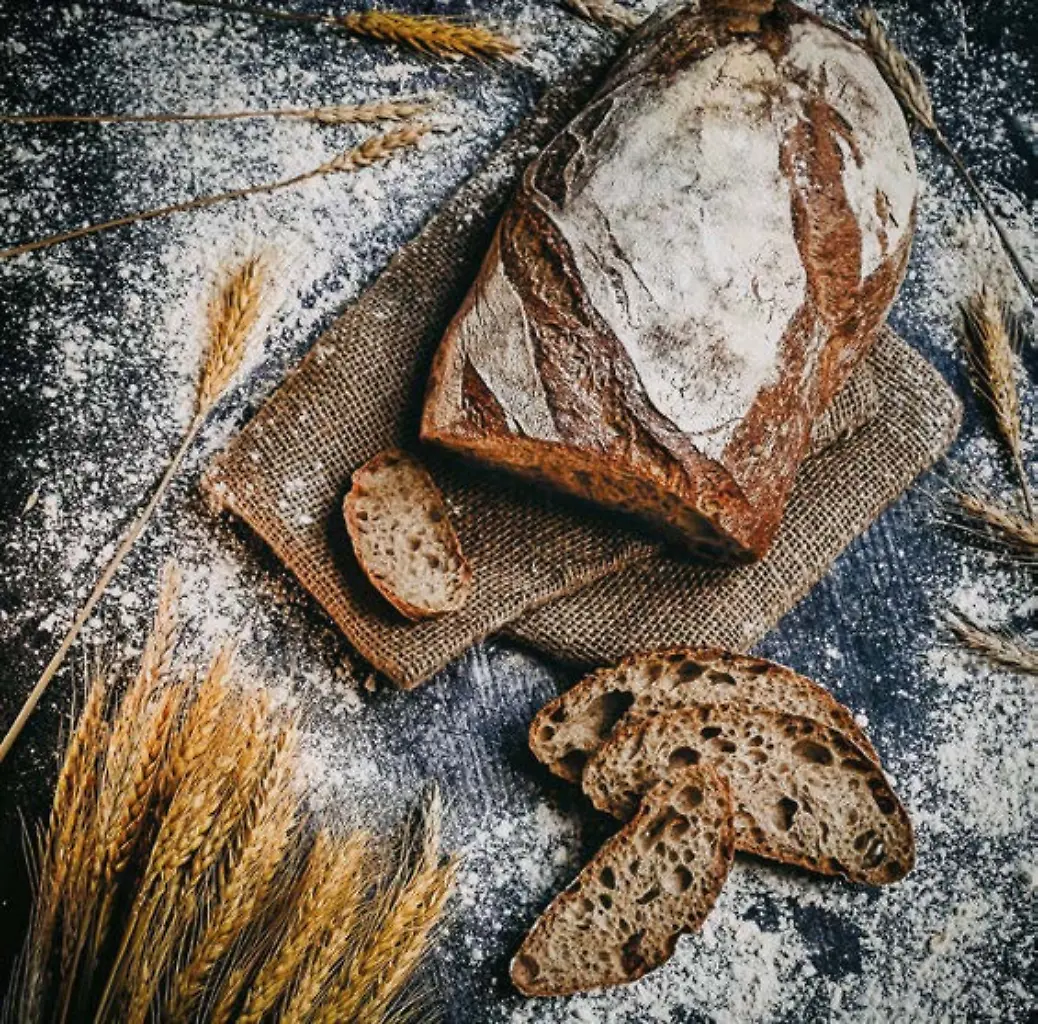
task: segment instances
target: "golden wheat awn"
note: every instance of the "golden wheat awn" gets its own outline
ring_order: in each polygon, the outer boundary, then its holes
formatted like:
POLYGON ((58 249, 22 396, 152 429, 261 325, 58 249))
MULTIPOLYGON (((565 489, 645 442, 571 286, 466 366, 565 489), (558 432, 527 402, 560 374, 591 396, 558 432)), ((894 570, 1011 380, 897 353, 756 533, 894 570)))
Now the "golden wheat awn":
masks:
MULTIPOLYGON (((247 260, 238 271, 228 274, 213 305, 209 323, 209 338, 197 390, 196 411, 171 459, 145 505, 127 529, 79 612, 0 743, 0 763, 4 760, 121 565, 144 531, 176 475, 187 453, 204 424, 209 413, 220 398, 239 367, 256 319, 265 280, 265 265, 261 259, 254 257, 247 260)), ((171 645, 172 638, 158 638, 154 643, 171 645)))
POLYGON ((208 208, 223 203, 270 193, 299 185, 318 177, 355 170, 388 159, 399 150, 414 147, 431 129, 428 125, 417 123, 370 138, 363 143, 312 169, 285 179, 199 197, 183 202, 150 209, 17 245, 0 251, 0 259, 10 258, 89 236, 182 213, 208 208))
POLYGON ((197 682, 176 669, 169 654, 176 621, 170 610, 172 587, 167 586, 140 664, 119 702, 109 707, 110 678, 96 673, 83 713, 68 743, 36 864, 40 874, 30 932, 6 1005, 7 1018, 26 1024, 93 1020, 99 1024, 140 1024, 152 1020, 217 1024, 224 1021, 334 1019, 337 1005, 362 1005, 362 1020, 389 1024, 442 916, 453 876, 453 865, 440 866, 438 804, 427 805, 419 841, 406 844, 397 863, 365 833, 317 830, 300 871, 300 854, 308 829, 297 788, 298 728, 296 720, 275 710, 266 696, 238 681, 229 651, 219 654, 197 682), (125 855, 126 809, 142 797, 127 780, 150 779, 131 854, 125 855), (364 986, 359 1002, 350 992, 349 978, 364 986), (168 727, 165 743, 154 741, 168 727))
POLYGON ((934 112, 932 100, 921 71, 890 39, 873 9, 866 7, 859 10, 858 19, 865 33, 866 45, 878 69, 905 111, 927 131, 949 159, 981 207, 986 217, 995 230, 1016 274, 1033 299, 1036 294, 1036 287, 1022 259, 973 175, 941 129, 934 112))
POLYGON ((622 35, 632 31, 641 23, 642 17, 612 0, 564 0, 565 5, 574 12, 587 20, 622 35))
POLYGON ((327 125, 360 124, 404 120, 429 112, 430 103, 413 100, 378 100, 366 103, 330 105, 310 107, 259 109, 219 112, 184 112, 129 114, 0 114, 0 124, 125 124, 229 121, 261 118, 302 120, 327 125))
POLYGON ((990 287, 984 286, 970 297, 963 307, 965 332, 968 345, 972 375, 976 389, 990 408, 998 432, 1010 454, 1029 517, 1034 520, 1035 514, 1026 467, 1023 460, 1021 412, 1015 365, 1015 346, 1005 306, 990 287))
POLYGON ((342 15, 308 14, 271 8, 221 2, 217 0, 184 0, 191 5, 274 20, 324 25, 355 35, 393 44, 403 45, 429 55, 450 59, 472 58, 510 59, 519 51, 518 44, 481 26, 456 19, 427 15, 411 15, 394 12, 373 10, 342 15))
POLYGON ((948 621, 949 627, 958 640, 967 648, 1005 667, 1028 674, 1038 675, 1038 650, 1018 634, 1003 628, 983 628, 959 612, 949 614, 948 621))
POLYGON ((1038 523, 1002 507, 987 497, 966 491, 958 491, 945 503, 948 511, 948 522, 985 544, 1007 553, 1025 563, 1038 564, 1038 523))

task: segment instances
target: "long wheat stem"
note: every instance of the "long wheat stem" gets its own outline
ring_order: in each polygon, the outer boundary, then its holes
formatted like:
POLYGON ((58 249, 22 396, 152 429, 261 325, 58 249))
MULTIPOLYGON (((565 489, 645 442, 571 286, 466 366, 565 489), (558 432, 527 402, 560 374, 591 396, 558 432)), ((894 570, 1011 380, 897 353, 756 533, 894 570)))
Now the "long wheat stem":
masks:
POLYGON ((429 112, 429 103, 399 100, 383 100, 364 104, 346 105, 329 105, 305 108, 254 109, 224 112, 119 114, 90 115, 86 114, 12 114, 0 115, 0 124, 126 124, 230 121, 261 118, 302 120, 322 124, 366 124, 386 120, 403 120, 429 112))
POLYGON ((867 47, 878 69, 906 112, 925 130, 931 134, 939 147, 948 157, 980 205, 982 210, 996 232, 1016 274, 1033 300, 1036 295, 1036 288, 1021 257, 969 169, 941 129, 934 112, 932 100, 921 72, 917 65, 899 50, 887 34, 874 10, 867 7, 859 10, 858 19, 865 33, 867 47))
POLYGON ((216 314, 211 318, 209 347, 198 384, 196 410, 176 450, 145 505, 126 531, 58 648, 36 683, 0 744, 0 763, 5 758, 121 565, 144 531, 167 492, 183 461, 206 419, 240 365, 248 338, 256 318, 260 289, 263 282, 263 262, 254 257, 228 278, 221 292, 216 314))
POLYGON ((36 240, 0 251, 0 259, 6 259, 84 237, 135 224, 210 207, 218 204, 282 190, 322 176, 356 170, 387 159, 400 149, 414 147, 430 129, 427 125, 417 124, 373 137, 358 146, 311 170, 279 181, 232 190, 166 206, 143 211, 36 240))

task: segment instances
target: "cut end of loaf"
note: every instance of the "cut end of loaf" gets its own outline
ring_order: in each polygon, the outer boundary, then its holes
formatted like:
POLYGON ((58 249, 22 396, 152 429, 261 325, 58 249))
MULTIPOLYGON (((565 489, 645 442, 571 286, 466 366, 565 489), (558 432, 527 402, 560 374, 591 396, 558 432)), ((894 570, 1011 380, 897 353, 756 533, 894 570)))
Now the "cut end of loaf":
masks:
POLYGON ((377 591, 406 618, 417 621, 461 609, 470 594, 472 575, 442 496, 428 471, 413 457, 395 448, 378 454, 354 473, 351 488, 343 502, 344 519, 359 565, 377 591))

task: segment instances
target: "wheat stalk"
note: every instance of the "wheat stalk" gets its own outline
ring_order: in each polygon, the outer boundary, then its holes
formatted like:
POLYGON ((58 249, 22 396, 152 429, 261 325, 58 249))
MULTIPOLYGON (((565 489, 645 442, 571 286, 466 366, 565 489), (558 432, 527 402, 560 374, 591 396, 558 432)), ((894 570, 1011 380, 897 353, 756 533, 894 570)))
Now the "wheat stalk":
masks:
POLYGON ((459 20, 427 15, 410 15, 381 11, 358 12, 342 15, 305 14, 261 7, 224 3, 217 0, 181 0, 188 5, 289 22, 319 24, 342 30, 354 35, 394 44, 404 45, 423 53, 441 58, 454 59, 470 58, 511 59, 519 50, 518 44, 483 27, 459 20))
POLYGON ((958 491, 945 503, 950 513, 950 523, 984 543, 1016 556, 1026 563, 1038 563, 1038 523, 1001 507, 987 497, 964 491, 958 491))
POLYGON ((314 107, 259 109, 219 112, 185 112, 130 114, 0 114, 0 124, 126 124, 230 121, 261 118, 302 120, 326 125, 369 124, 384 121, 400 121, 427 113, 430 109, 429 103, 410 100, 380 100, 367 103, 328 105, 314 107))
POLYGON ((1015 272, 1033 299, 1036 294, 1036 288, 1022 259, 973 175, 943 132, 936 118, 931 97, 920 69, 890 39, 873 9, 867 7, 859 10, 858 17, 865 34, 866 45, 878 69, 906 112, 927 131, 950 160, 981 207, 985 215, 996 231, 1015 272))
POLYGON ((1021 413, 1014 360, 1015 346, 1004 304, 989 287, 984 286, 963 305, 965 331, 975 387, 991 410, 998 433, 1009 451, 1020 486, 1029 518, 1035 520, 1035 513, 1027 472, 1023 459, 1021 413))
POLYGON ((255 321, 265 279, 265 264, 259 257, 252 257, 236 272, 228 275, 214 305, 216 312, 210 317, 208 346, 197 390, 196 411, 164 472, 144 506, 126 530, 82 607, 0 743, 0 763, 4 760, 122 563, 146 528, 170 486, 211 409, 219 399, 239 366, 255 321))
POLYGON ((1038 675, 1038 649, 1030 645, 1019 635, 1003 628, 983 628, 958 611, 948 615, 949 627, 958 640, 967 648, 978 653, 1003 666, 1028 674, 1038 675))
POLYGON ((285 179, 204 196, 183 202, 150 209, 17 245, 0 251, 0 259, 6 259, 100 233, 177 214, 208 208, 219 204, 286 189, 326 175, 359 169, 387 159, 399 150, 416 146, 422 137, 432 129, 427 125, 416 123, 369 139, 360 145, 313 169, 285 179))
POLYGON ((585 19, 618 34, 626 34, 633 31, 641 24, 642 18, 636 13, 611 0, 563 0, 565 6, 585 19))
POLYGON ((41 873, 30 930, 5 1008, 8 1018, 29 1024, 93 1020, 97 1024, 143 1024, 147 1021, 187 1022, 343 1020, 339 1007, 355 1007, 357 1020, 386 1023, 405 1009, 401 994, 427 950, 453 881, 453 864, 439 866, 439 797, 427 802, 420 835, 392 870, 367 833, 318 831, 301 872, 297 850, 304 823, 296 784, 299 733, 296 720, 274 710, 265 694, 240 686, 229 649, 218 653, 196 685, 173 666, 175 574, 167 573, 155 621, 132 681, 118 704, 109 710, 107 676, 96 673, 82 716, 68 743, 38 861, 41 873))

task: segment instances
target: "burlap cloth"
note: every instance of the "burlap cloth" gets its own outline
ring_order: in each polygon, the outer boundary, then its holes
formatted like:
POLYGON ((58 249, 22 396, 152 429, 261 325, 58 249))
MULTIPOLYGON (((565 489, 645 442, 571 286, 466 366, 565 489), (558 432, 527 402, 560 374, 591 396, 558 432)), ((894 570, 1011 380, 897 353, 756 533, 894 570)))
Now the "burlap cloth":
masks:
POLYGON ((703 568, 674 555, 616 515, 609 515, 426 449, 420 455, 443 489, 475 577, 472 595, 464 610, 438 620, 409 624, 390 609, 363 577, 353 557, 339 510, 353 470, 385 446, 415 447, 424 381, 433 352, 478 269, 499 215, 526 163, 572 115, 587 94, 588 82, 553 93, 396 257, 376 281, 316 343, 310 353, 208 470, 203 485, 212 503, 248 522, 321 604, 361 655, 398 685, 409 688, 423 682, 480 639, 507 626, 512 635, 570 661, 602 662, 639 648, 708 641, 743 649, 756 641, 822 577, 838 554, 946 448, 958 429, 960 406, 938 373, 890 331, 885 330, 868 362, 857 372, 816 430, 813 456, 804 465, 779 538, 768 557, 756 565, 727 570, 703 568))

